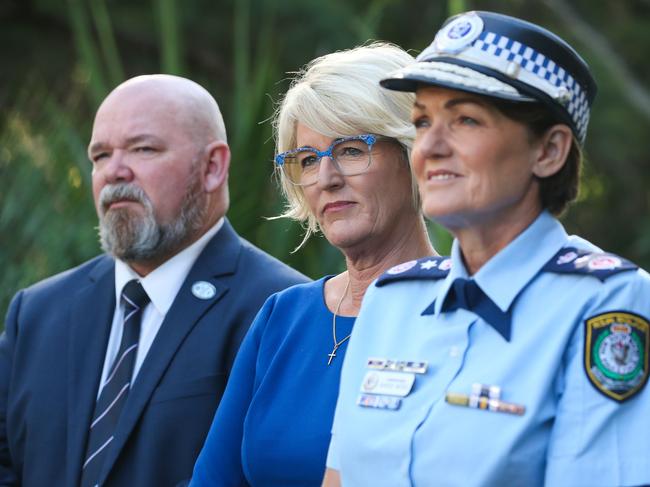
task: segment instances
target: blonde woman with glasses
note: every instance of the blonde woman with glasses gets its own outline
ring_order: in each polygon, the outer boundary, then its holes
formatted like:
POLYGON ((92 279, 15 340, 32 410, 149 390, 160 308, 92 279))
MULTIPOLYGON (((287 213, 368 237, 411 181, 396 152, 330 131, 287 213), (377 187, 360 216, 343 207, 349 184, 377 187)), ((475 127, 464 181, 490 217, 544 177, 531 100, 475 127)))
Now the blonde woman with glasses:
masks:
POLYGON ((378 84, 388 73, 412 63, 413 58, 402 50, 389 44, 374 44, 315 58, 297 77, 281 103, 275 122, 278 152, 276 163, 289 207, 284 215, 306 224, 305 240, 318 230, 345 255, 346 271, 271 296, 259 313, 240 350, 227 389, 195 468, 192 486, 318 486, 322 478, 339 382, 339 373, 355 318, 368 285, 386 270, 403 262, 435 254, 427 235, 409 165, 409 154, 415 132, 409 120, 414 95, 383 90, 378 84))

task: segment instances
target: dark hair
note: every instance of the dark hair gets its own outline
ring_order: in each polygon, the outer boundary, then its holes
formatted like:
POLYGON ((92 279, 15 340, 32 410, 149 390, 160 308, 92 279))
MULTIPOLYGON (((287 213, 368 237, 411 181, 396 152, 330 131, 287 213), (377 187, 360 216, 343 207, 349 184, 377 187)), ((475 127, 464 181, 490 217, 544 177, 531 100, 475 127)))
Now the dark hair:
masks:
MULTIPOLYGON (((578 197, 579 183, 583 156, 581 147, 574 134, 569 153, 563 167, 554 175, 544 178, 537 178, 540 186, 540 195, 542 207, 557 217, 564 212, 570 203, 578 197)), ((532 103, 513 102, 491 98, 490 102, 505 116, 517 122, 524 124, 528 129, 533 139, 541 137, 551 127, 559 123, 566 123, 555 116, 545 105, 536 102, 532 103)))

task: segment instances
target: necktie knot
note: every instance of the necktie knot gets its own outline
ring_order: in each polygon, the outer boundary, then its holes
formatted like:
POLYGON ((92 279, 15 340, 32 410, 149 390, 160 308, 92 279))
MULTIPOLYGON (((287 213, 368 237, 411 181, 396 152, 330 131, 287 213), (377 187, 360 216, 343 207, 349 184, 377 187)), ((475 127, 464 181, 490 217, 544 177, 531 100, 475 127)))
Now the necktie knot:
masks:
POLYGON ((469 310, 473 310, 483 297, 487 298, 478 286, 475 281, 458 277, 454 282, 445 302, 450 308, 456 309, 461 308, 469 310))
POLYGON ((139 280, 133 279, 125 285, 122 291, 122 299, 131 307, 137 309, 141 309, 149 303, 150 299, 139 280))
POLYGON ((490 325, 508 341, 510 340, 511 326, 511 314, 509 310, 504 312, 488 297, 473 279, 456 278, 454 281, 440 309, 444 312, 454 311, 458 309, 465 309, 473 312, 479 316, 490 325))

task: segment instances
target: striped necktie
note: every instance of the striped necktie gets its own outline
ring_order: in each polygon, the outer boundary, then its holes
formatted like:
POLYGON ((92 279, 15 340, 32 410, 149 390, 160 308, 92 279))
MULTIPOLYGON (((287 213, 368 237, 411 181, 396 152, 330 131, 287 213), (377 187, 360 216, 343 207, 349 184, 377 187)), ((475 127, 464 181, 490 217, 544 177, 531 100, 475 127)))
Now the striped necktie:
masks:
POLYGON ((98 481, 108 448, 114 437, 114 432, 130 389, 140 332, 140 324, 142 311, 150 300, 142 286, 137 280, 131 280, 125 286, 122 292, 123 318, 123 329, 120 347, 96 403, 90 429, 84 462, 82 470, 81 487, 93 487, 98 485, 98 481))

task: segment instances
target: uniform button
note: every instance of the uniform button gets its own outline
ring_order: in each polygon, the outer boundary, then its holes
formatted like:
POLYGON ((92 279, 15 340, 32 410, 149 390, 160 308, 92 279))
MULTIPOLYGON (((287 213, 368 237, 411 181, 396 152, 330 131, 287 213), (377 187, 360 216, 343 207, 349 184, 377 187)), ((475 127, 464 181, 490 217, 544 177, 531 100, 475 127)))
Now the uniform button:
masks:
POLYGON ((460 352, 459 347, 455 346, 451 346, 449 350, 449 356, 453 358, 459 356, 460 352))

